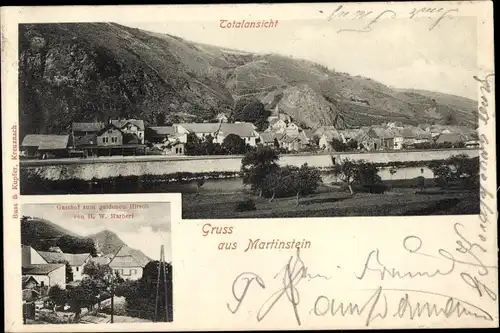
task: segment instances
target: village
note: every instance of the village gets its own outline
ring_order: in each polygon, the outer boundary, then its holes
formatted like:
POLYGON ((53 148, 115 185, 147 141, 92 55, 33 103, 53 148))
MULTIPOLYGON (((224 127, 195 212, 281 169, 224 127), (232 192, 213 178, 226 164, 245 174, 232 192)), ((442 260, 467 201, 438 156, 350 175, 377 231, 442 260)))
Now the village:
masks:
MULTIPOLYGON (((117 297, 115 292, 122 284, 128 289, 127 283, 139 283, 147 266, 152 261, 125 245, 120 247, 116 252, 105 254, 100 250, 98 242, 95 242, 95 253, 64 253, 59 246, 52 246, 45 251, 39 249, 32 245, 21 245, 22 257, 22 282, 23 316, 25 323, 31 323, 106 322, 113 321, 113 308, 125 303, 125 297, 117 297)), ((132 321, 136 322, 141 319, 114 315, 114 322, 132 321)))
POLYGON ((351 151, 368 152, 421 149, 478 148, 479 144, 476 130, 463 126, 421 124, 417 126, 393 122, 376 125, 353 128, 341 129, 336 126, 319 126, 315 128, 308 128, 300 125, 277 107, 266 120, 267 126, 261 131, 254 123, 241 121, 232 121, 224 114, 220 114, 210 121, 197 122, 174 123, 167 126, 146 126, 144 120, 136 119, 111 119, 106 122, 73 122, 69 134, 29 134, 24 137, 20 146, 20 156, 25 159, 83 158, 105 156, 164 155, 176 156, 189 155, 216 155, 245 154, 248 150, 260 145, 274 147, 282 153, 321 153, 351 151), (204 142, 213 145, 211 149, 200 150, 192 146, 201 146, 204 142))

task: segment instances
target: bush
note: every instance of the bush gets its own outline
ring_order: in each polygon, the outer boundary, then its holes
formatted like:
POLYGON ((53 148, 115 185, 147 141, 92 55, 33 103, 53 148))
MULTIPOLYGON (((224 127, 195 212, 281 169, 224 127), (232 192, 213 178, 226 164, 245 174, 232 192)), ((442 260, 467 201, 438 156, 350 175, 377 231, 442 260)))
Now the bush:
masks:
POLYGON ((252 211, 256 210, 256 206, 254 200, 250 199, 246 199, 241 201, 236 204, 235 210, 238 212, 248 211, 252 211))
POLYGON ((318 187, 321 181, 319 169, 310 167, 306 164, 305 164, 299 168, 292 166, 286 166, 277 169, 265 176, 263 182, 263 196, 268 197, 290 197, 298 194, 307 195, 314 193, 318 187))
POLYGON ((433 172, 435 177, 434 182, 439 186, 444 187, 456 184, 456 185, 460 185, 466 188, 477 188, 479 185, 479 157, 471 158, 464 154, 455 155, 442 162, 434 162, 430 163, 429 167, 433 172))

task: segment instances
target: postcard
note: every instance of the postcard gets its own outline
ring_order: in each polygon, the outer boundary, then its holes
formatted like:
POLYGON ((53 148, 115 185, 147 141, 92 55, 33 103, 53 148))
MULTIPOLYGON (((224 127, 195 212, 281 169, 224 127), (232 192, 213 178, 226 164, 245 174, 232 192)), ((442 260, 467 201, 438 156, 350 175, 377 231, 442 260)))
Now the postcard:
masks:
POLYGON ((1 8, 2 50, 2 137, 5 298, 5 327, 8 332, 150 331, 427 328, 499 327, 498 284, 495 83, 492 2, 422 2, 352 3, 18 7, 1 8))

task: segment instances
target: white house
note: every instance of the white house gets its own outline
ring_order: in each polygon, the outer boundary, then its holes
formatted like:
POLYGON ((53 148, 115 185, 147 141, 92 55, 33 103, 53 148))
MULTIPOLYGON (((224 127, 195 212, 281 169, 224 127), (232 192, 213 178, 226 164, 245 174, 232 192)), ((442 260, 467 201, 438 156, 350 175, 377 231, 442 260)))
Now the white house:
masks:
POLYGON ((250 123, 245 123, 225 123, 221 124, 220 130, 217 134, 217 142, 222 144, 224 140, 228 135, 233 134, 237 135, 242 138, 245 142, 247 144, 254 147, 257 145, 257 140, 259 137, 259 135, 255 129, 254 125, 250 123))
POLYGON ((198 138, 202 139, 207 136, 210 135, 215 138, 217 133, 220 129, 222 125, 221 123, 182 123, 178 124, 174 124, 175 132, 180 142, 187 143, 187 134, 194 133, 198 138))
POLYGON ((149 259, 134 252, 130 248, 126 246, 122 246, 113 257, 109 263, 109 267, 113 270, 114 273, 118 273, 122 278, 130 280, 137 280, 141 278, 143 273, 143 269, 149 261, 149 259))
POLYGON ((31 264, 22 267, 22 277, 30 277, 34 278, 41 287, 58 285, 64 289, 66 285, 66 271, 65 264, 31 264))
POLYGON ((214 142, 221 144, 228 135, 235 134, 239 136, 248 144, 252 146, 256 146, 259 135, 256 131, 254 124, 242 122, 240 123, 187 123, 175 124, 176 134, 179 142, 186 143, 187 141, 187 135, 191 133, 195 134, 198 138, 202 139, 210 134, 215 139, 214 142))
POLYGON ((323 132, 319 140, 319 147, 323 149, 329 149, 330 147, 330 143, 334 140, 332 139, 342 140, 342 137, 339 132, 335 129, 330 129, 328 130, 323 132))
POLYGON ((287 128, 287 124, 285 121, 285 120, 277 118, 273 118, 268 120, 269 121, 269 125, 267 129, 267 131, 271 131, 277 133, 283 133, 287 128))
POLYGON ((83 268, 85 264, 91 260, 91 256, 90 253, 80 254, 75 254, 54 252, 50 252, 38 251, 39 255, 48 263, 55 263, 68 262, 72 270, 73 276, 73 281, 78 281, 82 280, 83 268))

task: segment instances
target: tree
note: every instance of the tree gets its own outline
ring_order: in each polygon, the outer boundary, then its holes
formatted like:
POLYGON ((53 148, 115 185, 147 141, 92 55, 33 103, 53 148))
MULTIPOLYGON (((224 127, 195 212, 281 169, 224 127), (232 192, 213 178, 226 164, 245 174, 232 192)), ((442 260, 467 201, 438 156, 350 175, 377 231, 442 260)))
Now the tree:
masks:
POLYGON ((268 125, 267 119, 271 113, 265 109, 264 105, 258 99, 254 98, 248 99, 241 99, 236 102, 232 118, 236 121, 249 122, 253 123, 259 131, 263 131, 268 125))
POLYGON ((339 164, 335 164, 332 168, 332 172, 339 178, 348 185, 351 194, 355 194, 352 187, 353 184, 375 184, 381 182, 381 178, 378 174, 378 170, 376 166, 372 163, 367 162, 363 160, 354 161, 346 159, 339 164))
POLYGON ((155 118, 157 126, 161 126, 165 125, 166 119, 165 113, 161 112, 160 112, 158 113, 157 113, 155 118))
POLYGON ((351 139, 347 142, 347 146, 348 150, 357 150, 358 148, 358 142, 356 140, 352 139, 351 139))
POLYGON ((263 194, 267 197, 271 196, 270 203, 276 197, 287 197, 295 195, 297 199, 297 206, 299 202, 300 195, 307 195, 315 192, 321 181, 321 177, 318 169, 309 167, 306 163, 299 168, 294 166, 285 166, 281 168, 278 167, 266 175, 263 181, 263 194))
POLYGON ((222 145, 222 150, 229 154, 245 154, 247 149, 246 148, 246 144, 244 140, 239 136, 235 134, 229 134, 228 136, 224 138, 222 145))
POLYGON ((83 270, 83 274, 88 275, 90 279, 102 281, 104 281, 107 277, 108 276, 113 274, 113 272, 109 265, 102 265, 97 263, 93 261, 91 261, 84 265, 83 270))
POLYGON ((200 140, 194 133, 188 133, 186 142, 185 147, 185 154, 188 155, 198 155, 199 152, 200 140))
POLYGON ((280 150, 280 144, 277 138, 274 138, 273 142, 274 148, 278 150, 279 148, 280 150))
POLYGON ((345 143, 338 139, 335 138, 334 137, 330 143, 330 144, 334 151, 341 152, 347 151, 348 150, 348 146, 345 143))
POLYGON ((295 180, 297 185, 296 186, 296 191, 297 205, 299 205, 299 197, 302 193, 302 195, 307 195, 315 192, 322 181, 320 173, 318 169, 309 167, 306 162, 300 168, 296 174, 295 180))
POLYGON ((92 279, 83 279, 79 285, 75 287, 68 290, 68 298, 71 309, 75 314, 75 322, 78 322, 82 307, 83 308, 88 308, 90 312, 93 310, 94 306, 98 301, 98 296, 101 290, 100 285, 99 287, 98 282, 92 279))
POLYGON ((89 238, 76 237, 68 235, 64 235, 57 240, 56 245, 65 253, 72 253, 76 254, 81 253, 90 253, 92 257, 97 255, 93 240, 89 238))
POLYGON ((471 158, 463 153, 458 155, 454 155, 443 162, 434 161, 429 164, 429 168, 433 171, 436 184, 443 186, 447 186, 451 184, 457 183, 465 187, 477 187, 479 184, 479 175, 480 171, 479 162, 479 157, 471 158))
POLYGON ((55 306, 63 306, 66 304, 67 300, 67 294, 65 290, 61 288, 58 284, 56 284, 51 287, 48 292, 48 296, 51 303, 55 306))
POLYGON ((279 155, 277 151, 269 147, 260 146, 255 150, 253 150, 246 153, 242 160, 241 169, 240 173, 244 184, 250 184, 252 189, 259 191, 259 196, 262 196, 263 186, 266 175, 279 169, 277 162, 279 159, 279 155))

